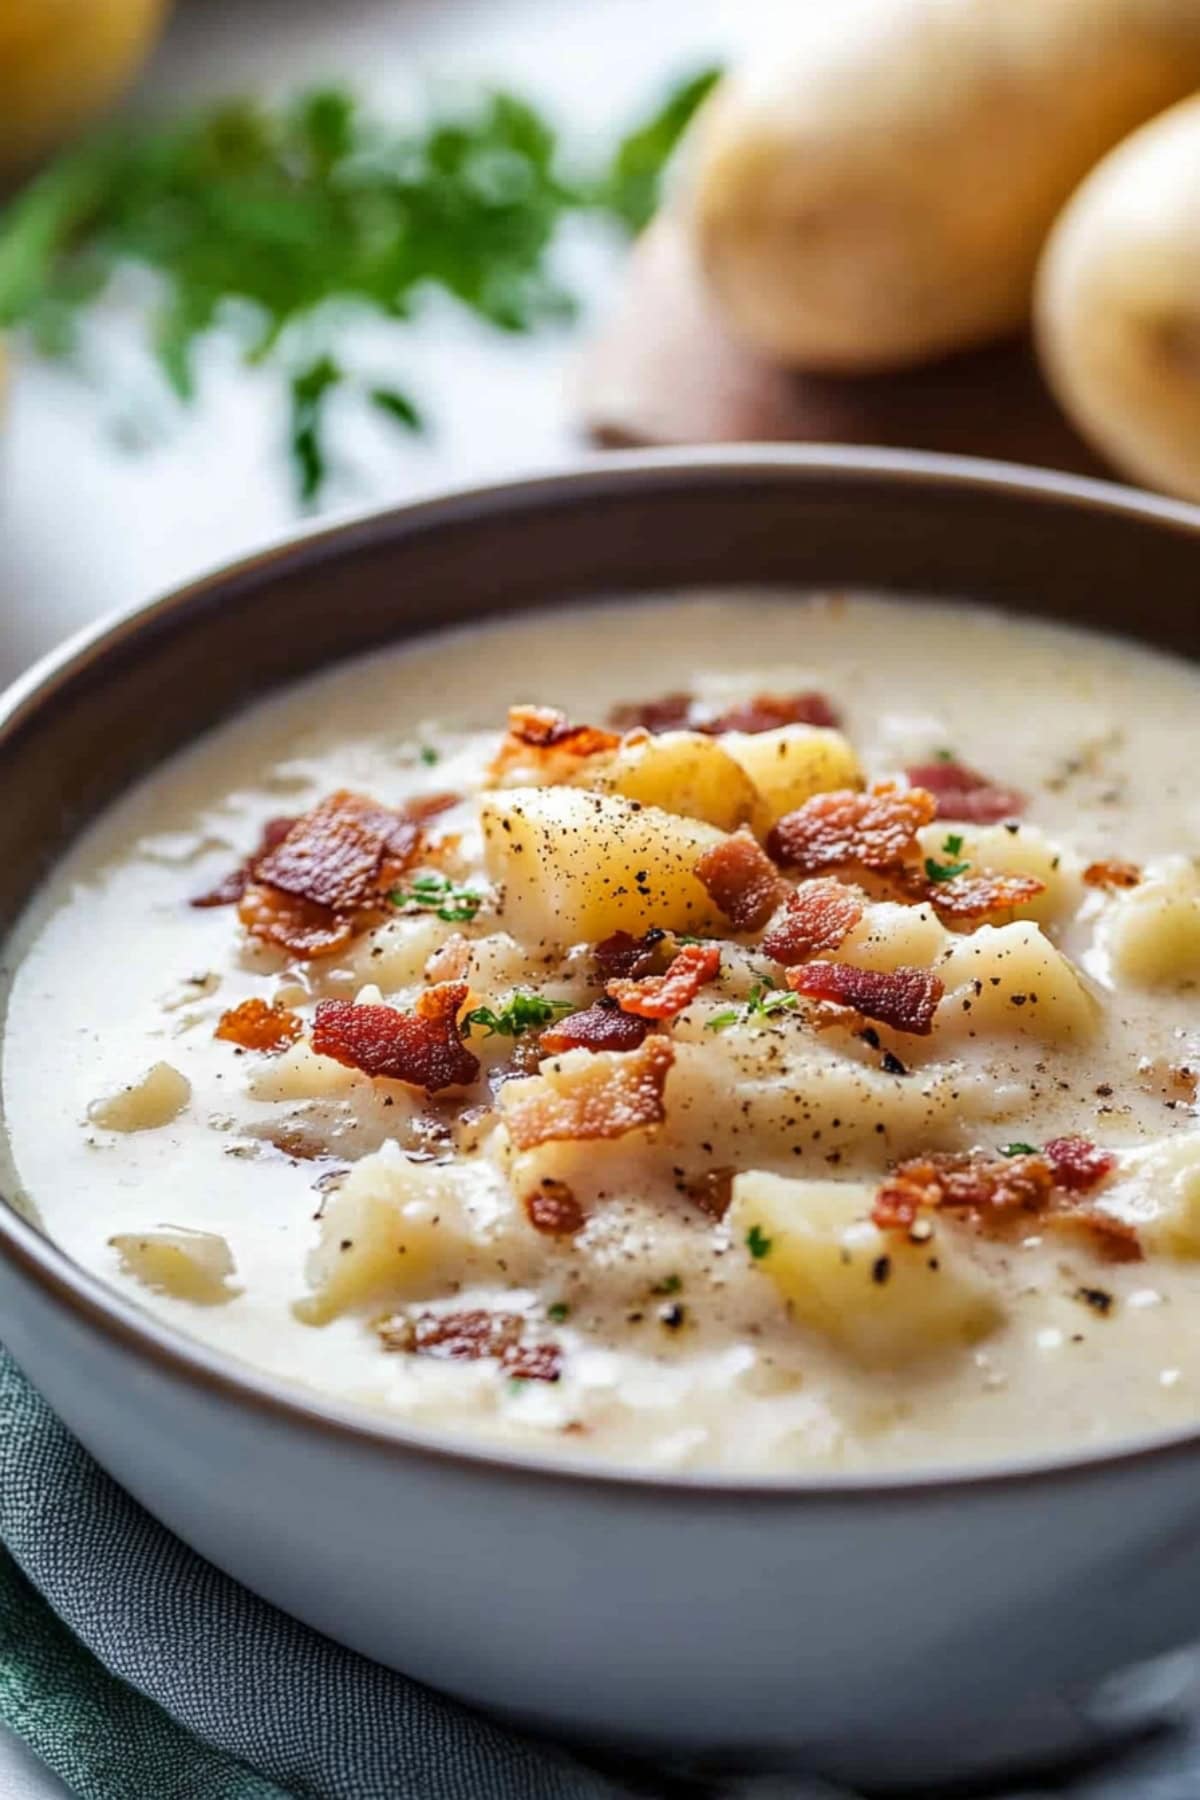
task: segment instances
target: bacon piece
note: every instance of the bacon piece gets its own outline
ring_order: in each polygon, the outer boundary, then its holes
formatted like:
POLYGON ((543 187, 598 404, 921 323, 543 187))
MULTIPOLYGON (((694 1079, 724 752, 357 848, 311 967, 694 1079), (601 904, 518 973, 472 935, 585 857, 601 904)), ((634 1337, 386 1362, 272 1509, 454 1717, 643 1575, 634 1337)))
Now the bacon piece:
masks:
POLYGON ((984 871, 976 875, 965 874, 943 881, 929 881, 924 896, 940 915, 953 919, 977 918, 1024 904, 1045 890, 1045 882, 1034 876, 1018 874, 1001 874, 984 871))
POLYGON ((740 831, 724 839, 703 853, 694 865, 694 872, 719 910, 738 931, 758 930, 767 922, 779 901, 782 885, 778 871, 751 835, 740 831))
POLYGON ((517 1314, 474 1309, 450 1314, 421 1313, 415 1320, 401 1317, 384 1320, 377 1329, 384 1350, 453 1361, 497 1360, 503 1372, 513 1379, 557 1381, 561 1376, 562 1350, 554 1343, 527 1344, 521 1341, 526 1320, 517 1314))
POLYGON ((263 826, 259 841, 253 852, 219 881, 213 889, 192 898, 189 904, 197 909, 235 904, 240 900, 251 882, 258 860, 276 847, 288 834, 296 822, 296 816, 290 815, 271 818, 263 826))
POLYGON ((470 1086, 480 1074, 480 1060, 466 1048, 457 1030, 457 1016, 470 994, 466 983, 447 983, 430 988, 419 996, 411 1013, 385 1005, 329 1000, 318 1003, 311 1044, 315 1052, 375 1078, 396 1079, 433 1093, 452 1087, 470 1086))
POLYGON ((432 794, 412 797, 404 803, 403 816, 407 819, 419 824, 439 815, 459 804, 464 796, 451 792, 438 792, 432 794))
POLYGON ((910 1230, 922 1210, 950 1209, 969 1213, 978 1217, 1042 1211, 1049 1201, 1054 1185, 1053 1173, 1046 1159, 1039 1154, 999 1157, 972 1152, 940 1153, 904 1161, 880 1184, 871 1216, 878 1228, 910 1230))
POLYGON ((1139 866, 1131 862, 1105 859, 1091 863, 1084 869, 1082 879, 1089 886, 1117 889, 1126 889, 1138 886, 1142 879, 1142 872, 1139 866))
POLYGON ((717 717, 700 723, 696 728, 708 734, 731 732, 757 734, 789 725, 798 724, 824 728, 838 728, 841 723, 840 715, 825 695, 819 692, 809 691, 786 696, 761 693, 747 701, 736 704, 717 717))
POLYGON ((994 783, 986 776, 953 760, 942 760, 914 766, 906 771, 911 785, 928 790, 935 797, 938 817, 980 824, 996 823, 1022 813, 1027 805, 1026 797, 1017 790, 994 783))
POLYGON ((548 1342, 531 1344, 519 1344, 504 1353, 501 1359, 502 1367, 509 1379, 557 1382, 561 1376, 564 1355, 559 1345, 548 1342))
POLYGON ((348 790, 338 790, 297 821, 282 842, 256 863, 255 875, 260 882, 307 901, 340 912, 352 912, 377 901, 413 858, 421 835, 418 823, 348 790))
POLYGON ((885 971, 859 968, 851 964, 816 961, 787 970, 787 987, 807 997, 851 1008, 863 1016, 914 1036, 929 1036, 938 1004, 945 992, 943 981, 927 970, 904 966, 885 971))
POLYGON ((762 940, 763 952, 785 966, 793 966, 816 954, 836 950, 864 916, 864 898, 860 891, 830 877, 809 879, 787 894, 784 908, 762 940))
POLYGON ((251 997, 223 1013, 213 1034, 217 1039, 232 1042, 242 1048, 270 1053, 280 1052, 297 1040, 302 1030, 302 1021, 296 1013, 278 1003, 270 1004, 260 997, 251 997))
POLYGON ((616 750, 621 741, 619 735, 600 727, 570 724, 566 714, 555 708, 520 705, 509 708, 507 732, 492 763, 490 772, 493 778, 502 778, 514 768, 531 769, 543 783, 570 779, 580 763, 591 757, 616 750))
POLYGON ((549 1177, 542 1179, 538 1187, 524 1197, 524 1209, 530 1222, 538 1232, 553 1236, 570 1236, 580 1231, 585 1223, 585 1212, 568 1183, 549 1177))
POLYGON ((719 1168, 705 1171, 683 1182, 683 1191, 694 1205, 711 1220, 722 1220, 730 1207, 732 1197, 732 1185, 736 1171, 731 1168, 719 1168))
POLYGON ((1052 1170, 1056 1184, 1070 1192, 1086 1193, 1102 1182, 1118 1166, 1115 1155, 1079 1135, 1068 1135, 1046 1141, 1043 1153, 1052 1170))
POLYGON ((638 977, 651 971, 657 959, 657 950, 667 934, 661 929, 652 928, 644 936, 637 938, 625 931, 617 931, 598 943, 594 950, 594 957, 601 980, 638 977))
POLYGON ((775 861, 810 874, 855 864, 877 871, 895 867, 912 849, 919 829, 933 820, 937 805, 932 795, 922 788, 899 789, 894 783, 876 783, 865 793, 850 788, 816 795, 795 811, 781 817, 767 839, 767 850, 775 861))
POLYGON ((641 728, 654 733, 689 727, 696 701, 690 693, 675 692, 654 700, 619 704, 611 709, 608 722, 622 733, 641 728))
POLYGON ((343 950, 355 934, 353 921, 325 907, 260 883, 251 882, 238 902, 238 917, 250 936, 303 960, 325 957, 343 950))
POLYGON ((668 1073, 674 1061, 674 1047, 662 1036, 650 1036, 638 1050, 627 1053, 597 1053, 577 1066, 551 1065, 527 1082, 510 1082, 501 1092, 500 1103, 512 1140, 519 1151, 529 1150, 545 1142, 616 1139, 638 1129, 661 1123, 665 1116, 663 1096, 668 1073))
POLYGON ((1085 1238, 1089 1248, 1109 1262, 1134 1262, 1143 1260, 1144 1252, 1135 1227, 1127 1221, 1097 1209, 1083 1209, 1049 1213, 1044 1224, 1057 1233, 1085 1238))
POLYGON ((614 1000, 605 995, 589 1008, 560 1019, 545 1028, 540 1036, 540 1050, 549 1055, 579 1048, 595 1051, 626 1051, 638 1048, 650 1030, 650 1021, 623 1011, 614 1000))
POLYGON ((619 979, 608 981, 607 992, 623 1010, 645 1019, 661 1020, 675 1017, 693 1002, 702 987, 720 972, 721 950, 716 944, 689 945, 680 949, 664 974, 645 976, 637 980, 619 979))

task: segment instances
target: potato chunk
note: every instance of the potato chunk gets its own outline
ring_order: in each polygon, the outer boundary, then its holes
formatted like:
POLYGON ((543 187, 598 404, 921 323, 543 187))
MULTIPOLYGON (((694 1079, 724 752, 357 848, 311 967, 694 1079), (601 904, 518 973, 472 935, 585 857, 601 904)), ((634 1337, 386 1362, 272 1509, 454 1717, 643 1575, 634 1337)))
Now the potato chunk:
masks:
POLYGON ((862 773, 850 742, 837 730, 799 725, 791 725, 755 734, 725 733, 716 741, 746 772, 759 796, 753 824, 761 836, 784 814, 795 809, 817 793, 862 786, 862 773))
POLYGON ((297 1303, 295 1313, 306 1323, 323 1324, 351 1307, 387 1303, 409 1294, 432 1293, 460 1266, 470 1244, 470 1228, 453 1171, 409 1162, 393 1143, 357 1162, 324 1211, 319 1242, 308 1258, 307 1273, 313 1294, 297 1303))
POLYGON ((554 788, 496 790, 485 795, 480 806, 488 877, 502 889, 501 912, 504 925, 524 942, 564 946, 583 941, 596 942, 621 929, 638 935, 653 926, 690 932, 721 931, 724 921, 692 869, 699 855, 722 840, 715 827, 620 797, 558 786, 554 788))
POLYGON ((118 1234, 107 1241, 117 1251, 122 1269, 153 1290, 201 1305, 221 1304, 233 1298, 238 1291, 227 1284, 236 1268, 228 1241, 218 1234, 185 1228, 163 1226, 140 1233, 118 1234))
POLYGON ((93 1103, 88 1112, 90 1121, 104 1129, 121 1132, 135 1132, 159 1128, 173 1121, 188 1105, 191 1095, 191 1082, 178 1070, 163 1060, 151 1066, 138 1080, 93 1103))
POLYGON ((1099 936, 1111 959, 1114 974, 1120 979, 1142 986, 1179 985, 1200 978, 1200 872, 1188 858, 1172 857, 1138 886, 1113 899, 1099 936))
POLYGON ((704 821, 724 831, 731 831, 752 819, 758 802, 757 789, 744 769, 714 738, 696 732, 678 731, 626 741, 600 775, 585 784, 670 813, 704 821))
POLYGON ((1001 927, 983 926, 954 944, 936 968, 947 989, 934 1026, 937 1035, 1017 1034, 1038 1037, 1051 1042, 1067 1042, 1085 1037, 1097 1026, 1098 1006, 1075 967, 1031 921, 1017 921, 1001 927))
POLYGON ((1190 1260, 1200 1259, 1200 1131, 1193 1131, 1130 1155, 1111 1193, 1112 1210, 1135 1225, 1147 1250, 1190 1260))
POLYGON ((836 958, 864 968, 888 971, 903 967, 929 968, 946 949, 950 941, 948 933, 927 904, 905 905, 894 902, 881 902, 867 907, 861 921, 853 929, 836 952, 836 958))
POLYGON ((795 1180, 756 1170, 735 1177, 728 1222, 733 1242, 743 1247, 753 1266, 773 1282, 796 1320, 860 1363, 887 1367, 976 1342, 1000 1323, 1003 1312, 984 1275, 941 1229, 928 1241, 916 1245, 901 1234, 881 1231, 869 1219, 873 1188, 860 1183, 795 1180))

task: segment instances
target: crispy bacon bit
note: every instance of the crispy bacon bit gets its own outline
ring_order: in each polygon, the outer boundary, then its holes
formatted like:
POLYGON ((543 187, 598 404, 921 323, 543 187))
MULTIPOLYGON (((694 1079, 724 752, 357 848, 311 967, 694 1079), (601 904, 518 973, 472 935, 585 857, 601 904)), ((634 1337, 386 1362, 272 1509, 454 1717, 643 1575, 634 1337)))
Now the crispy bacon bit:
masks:
POLYGON ((912 850, 918 829, 931 822, 937 812, 934 797, 922 788, 899 789, 894 783, 876 783, 866 793, 848 789, 815 795, 797 810, 780 818, 767 839, 768 853, 778 862, 810 874, 855 864, 877 871, 895 867, 912 850))
POLYGON ((594 957, 601 980, 639 977, 652 971, 657 958, 658 947, 667 935, 661 929, 653 928, 639 939, 624 931, 617 931, 598 943, 594 950, 594 957))
POLYGON ((241 899, 252 879, 257 861, 275 848, 288 834, 296 822, 295 816, 280 816, 268 820, 262 830, 258 844, 250 856, 221 879, 213 889, 192 899, 189 904, 197 909, 235 904, 241 899))
POLYGON ((1142 872, 1139 866, 1131 862, 1105 859, 1091 863, 1084 869, 1082 880, 1089 886, 1117 889, 1126 889, 1138 886, 1142 879, 1142 872))
POLYGON ((738 931, 758 930, 767 922, 779 901, 782 887, 778 871, 749 833, 739 832, 724 839, 703 853, 694 866, 694 872, 719 910, 738 931))
POLYGON ((735 732, 757 734, 789 725, 798 724, 831 729, 840 727, 840 715, 826 696, 819 692, 808 691, 787 696, 762 693, 745 702, 736 704, 715 718, 704 721, 697 729, 712 734, 735 732))
POLYGON ((925 969, 904 966, 888 971, 864 969, 845 963, 816 961, 787 970, 787 987, 807 997, 848 1007, 865 1017, 912 1035, 925 1036, 930 1034, 936 1010, 945 990, 942 980, 925 969))
POLYGON ((695 705, 694 696, 685 692, 675 692, 654 700, 619 704, 610 711, 608 723, 622 733, 641 728, 656 733, 689 727, 695 705))
POLYGON ((1044 1146, 1044 1154, 1058 1186, 1072 1192, 1088 1192, 1104 1180, 1116 1168, 1117 1160, 1114 1154, 1101 1148, 1078 1134, 1048 1140, 1044 1146))
POLYGON ((554 708, 522 705, 509 708, 508 730, 491 765, 491 775, 498 780, 515 768, 534 770, 543 782, 571 779, 579 763, 591 757, 615 750, 621 741, 619 735, 600 727, 571 724, 564 713, 554 708))
POLYGON ((705 1171, 683 1182, 683 1191, 694 1205, 709 1218, 718 1221, 723 1219, 729 1208, 732 1198, 732 1185, 736 1171, 731 1168, 719 1168, 705 1171))
POLYGON ((585 1215, 582 1207, 569 1185, 563 1181, 548 1177, 542 1179, 538 1187, 524 1197, 524 1206, 527 1217, 537 1231, 552 1236, 570 1236, 581 1230, 585 1222, 585 1215))
POLYGON ((334 954, 344 949, 354 935, 354 921, 325 907, 260 883, 251 882, 238 903, 238 917, 250 936, 303 960, 316 959, 334 954))
POLYGON ((500 1103, 513 1143, 521 1152, 550 1141, 615 1139, 629 1132, 661 1123, 665 1116, 663 1097, 667 1076, 674 1061, 674 1048, 664 1036, 650 1036, 638 1050, 627 1053, 597 1053, 577 1067, 550 1066, 528 1082, 510 1082, 502 1091, 500 1103))
POLYGON ((547 1054, 555 1054, 577 1048, 599 1051, 628 1051, 638 1048, 650 1030, 650 1021, 623 1011, 614 1000, 605 995, 590 1007, 558 1020, 544 1029, 540 1037, 540 1050, 547 1054))
POLYGON ((719 973, 721 962, 720 947, 715 944, 689 945, 680 949, 664 974, 645 976, 637 980, 621 979, 609 981, 607 991, 623 1010, 645 1019, 661 1020, 675 1017, 693 1002, 702 987, 719 973))
POLYGON ((421 832, 415 820, 401 816, 370 799, 341 789, 298 820, 281 843, 258 861, 255 871, 258 881, 302 899, 341 912, 351 912, 375 902, 413 859, 421 832))
POLYGON ((470 1086, 480 1073, 479 1059, 466 1048, 458 1033, 456 1020, 470 993, 466 983, 448 983, 432 987, 419 996, 411 1013, 380 1004, 359 1004, 337 1000, 321 1001, 316 1011, 312 1042, 314 1051, 375 1078, 396 1079, 433 1093, 452 1087, 470 1086))
POLYGON ((502 1357, 502 1366, 509 1379, 557 1382, 561 1377, 563 1361, 562 1349, 557 1345, 549 1342, 517 1345, 502 1357))
POLYGON ((953 919, 978 918, 1027 903, 1045 890, 1046 883, 1034 876, 1018 874, 1001 874, 984 871, 976 875, 960 875, 945 881, 930 881, 924 891, 925 897, 941 916, 953 919))
POLYGON ((832 877, 808 879, 787 895, 784 908, 763 938, 761 947, 764 953, 785 966, 793 966, 816 954, 837 950, 863 917, 864 907, 862 893, 832 877))
POLYGON ((403 810, 404 817, 418 824, 422 823, 458 805, 463 797, 453 792, 440 792, 432 794, 412 797, 405 802, 403 810))
POLYGON ((882 1229, 911 1229, 921 1210, 951 1209, 979 1216, 1041 1211, 1047 1206, 1054 1184, 1053 1172, 1045 1158, 1038 1154, 998 1157, 973 1153, 941 1153, 902 1162, 883 1182, 877 1193, 871 1218, 882 1229))
POLYGON ((1026 797, 1017 790, 994 783, 987 777, 963 764, 942 760, 918 765, 906 770, 910 783, 931 792, 935 798, 938 817, 979 824, 997 823, 1023 813, 1027 804, 1026 797))
POLYGON ((222 1014, 214 1034, 217 1039, 232 1042, 244 1049, 273 1053, 280 1052, 297 1040, 302 1030, 302 1022, 296 1013, 278 1003, 270 1004, 260 997, 251 997, 222 1014))
POLYGON ((1089 1208, 1051 1213, 1045 1220, 1046 1226, 1063 1235, 1082 1236, 1093 1251, 1109 1262, 1134 1262, 1143 1260, 1144 1252, 1135 1227, 1127 1221, 1107 1212, 1089 1208))

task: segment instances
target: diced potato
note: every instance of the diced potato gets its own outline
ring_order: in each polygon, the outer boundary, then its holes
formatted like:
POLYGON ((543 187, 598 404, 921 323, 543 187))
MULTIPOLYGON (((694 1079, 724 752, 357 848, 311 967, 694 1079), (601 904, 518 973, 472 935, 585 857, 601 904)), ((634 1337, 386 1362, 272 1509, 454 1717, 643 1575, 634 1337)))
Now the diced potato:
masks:
POLYGON ((1099 933, 1117 978, 1142 986, 1180 985, 1200 978, 1200 870, 1186 857, 1172 857, 1138 886, 1113 898, 1099 933))
POLYGON ((1169 1139, 1146 1151, 1132 1152, 1111 1191, 1106 1193, 1101 1204, 1110 1204, 1116 1213, 1137 1227, 1146 1249, 1190 1260, 1200 1258, 1200 1130, 1169 1139))
POLYGON ((357 983, 374 982, 385 996, 423 983, 426 961, 452 933, 455 927, 429 915, 393 918, 374 931, 361 937, 339 961, 339 966, 351 971, 357 983))
POLYGON ((122 1269, 151 1289, 201 1305, 223 1304, 239 1292, 227 1284, 236 1269, 228 1241, 218 1234, 185 1228, 163 1226, 140 1233, 117 1234, 107 1241, 117 1251, 122 1269))
POLYGON ((953 1242, 944 1227, 925 1243, 915 1244, 899 1233, 880 1231, 869 1218, 873 1190, 867 1185, 848 1182, 795 1180, 756 1170, 736 1177, 728 1220, 731 1237, 786 1300, 794 1318, 860 1363, 889 1367, 977 1341, 1001 1323, 1002 1309, 985 1276, 953 1242))
POLYGON ((1020 823, 1014 831, 1003 825, 975 826, 940 820, 919 832, 921 855, 944 863, 947 859, 944 846, 947 835, 962 837, 962 849, 952 860, 970 863, 969 875, 986 873, 1030 875, 1043 881, 1046 889, 1032 900, 1011 909, 1013 917, 1049 923, 1075 912, 1083 896, 1080 859, 1049 839, 1035 826, 1020 823))
POLYGON ((357 1072, 327 1057, 316 1055, 306 1040, 300 1039, 282 1054, 256 1063, 249 1072, 246 1085, 248 1093, 256 1100, 291 1103, 341 1097, 366 1079, 357 1072))
POLYGON ((325 1208, 318 1244, 308 1257, 307 1274, 313 1293, 296 1304, 295 1314, 306 1323, 323 1324, 349 1308, 388 1303, 411 1294, 433 1293, 459 1269, 469 1248, 470 1231, 457 1180, 450 1169, 410 1163, 393 1143, 357 1162, 325 1208))
POLYGON ((93 1103, 88 1112, 90 1121, 104 1129, 122 1132, 135 1132, 159 1128, 172 1122, 187 1106, 191 1096, 191 1084, 180 1071, 163 1060, 152 1066, 140 1079, 93 1103))
POLYGON ((741 766, 755 786, 760 800, 754 816, 755 829, 762 835, 784 814, 795 809, 817 793, 862 786, 862 772, 850 742, 839 731, 801 725, 791 725, 755 734, 725 733, 716 741, 741 766))
POLYGON ((1018 1033, 1060 1043, 1086 1037, 1096 1026, 1099 1009, 1077 969, 1031 921, 1017 921, 1001 927, 983 926, 955 942, 936 969, 948 989, 935 1022, 937 1036, 1018 1033))
POLYGON ((484 795, 480 806, 488 877, 501 889, 500 910, 504 926, 527 944, 569 945, 581 941, 597 942, 619 929, 639 934, 654 926, 692 933, 722 930, 723 919, 692 870, 701 853, 722 841, 722 834, 710 825, 616 796, 561 788, 497 790, 484 795))
POLYGON ((743 768, 715 739, 700 733, 681 731, 632 739, 622 744, 614 759, 593 782, 583 778, 586 785, 693 819, 705 821, 728 832, 751 820, 758 803, 757 789, 743 768))
POLYGON ((949 935, 929 905, 905 905, 893 902, 883 902, 867 906, 862 919, 837 950, 835 958, 866 968, 888 971, 904 966, 928 968, 943 954, 949 944, 949 935))

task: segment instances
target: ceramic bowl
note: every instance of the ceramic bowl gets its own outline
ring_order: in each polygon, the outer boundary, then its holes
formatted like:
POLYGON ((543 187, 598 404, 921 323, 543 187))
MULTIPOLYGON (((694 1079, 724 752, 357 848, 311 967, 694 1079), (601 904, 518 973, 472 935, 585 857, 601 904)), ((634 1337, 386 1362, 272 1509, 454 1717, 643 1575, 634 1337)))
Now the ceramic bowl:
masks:
MULTIPOLYGON (((599 1468, 447 1439, 277 1381, 178 1334, 72 1262, 9 1205, 0 1206, 0 1301, 5 1341, 68 1425, 122 1484, 197 1550, 260 1594, 354 1648, 535 1729, 730 1765, 804 1764, 860 1782, 912 1786, 1085 1751, 1161 1709, 1179 1662, 1145 1667, 1200 1634, 1200 1428, 1127 1446, 946 1473, 745 1477, 599 1468)), ((984 599, 1119 631, 1190 656, 1200 655, 1200 512, 1107 486, 994 465, 883 452, 753 450, 609 458, 561 475, 446 496, 319 532, 243 562, 80 637, 17 683, 0 706, 0 928, 10 924, 74 832, 128 783, 221 716, 336 658, 462 621, 619 593, 720 584, 841 585, 984 599)))

